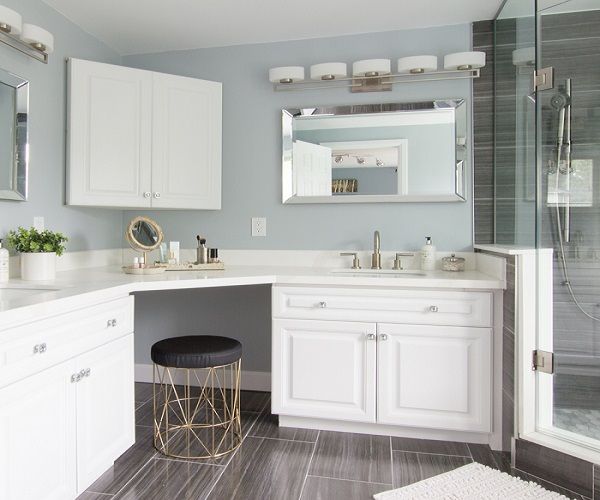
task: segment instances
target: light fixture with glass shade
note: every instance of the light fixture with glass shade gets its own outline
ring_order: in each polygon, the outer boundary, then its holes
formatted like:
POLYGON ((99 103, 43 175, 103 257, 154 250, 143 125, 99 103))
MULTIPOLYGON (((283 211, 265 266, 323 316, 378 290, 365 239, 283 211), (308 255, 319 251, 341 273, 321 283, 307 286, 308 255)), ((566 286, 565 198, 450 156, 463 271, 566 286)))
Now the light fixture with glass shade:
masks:
POLYGON ((0 5, 0 42, 1 42, 41 62, 48 63, 48 54, 52 53, 54 49, 54 36, 46 30, 38 26, 30 24, 23 23, 21 15, 17 12, 4 6, 0 5))
POLYGON ((444 58, 444 69, 450 71, 465 71, 479 69, 485 66, 486 58, 485 52, 460 52, 446 55, 444 58))
POLYGON ((437 56, 429 55, 424 55, 422 56, 411 56, 398 59, 397 64, 397 70, 398 74, 421 74, 426 72, 435 71, 438 69, 438 60, 437 56))
POLYGON ((290 84, 296 82, 300 82, 304 81, 304 67, 300 66, 288 66, 284 67, 277 67, 269 69, 269 80, 273 83, 286 84, 290 84))
POLYGON ((352 65, 352 76, 347 76, 347 63, 339 62, 320 63, 310 66, 310 80, 304 82, 304 68, 300 66, 277 67, 269 70, 269 79, 273 84, 274 90, 278 91, 291 90, 310 90, 328 88, 349 88, 351 92, 375 92, 392 90, 393 85, 403 83, 464 79, 474 79, 480 77, 480 69, 485 66, 485 52, 462 52, 450 54, 444 57, 444 69, 438 69, 438 57, 434 55, 408 56, 397 59, 397 73, 391 73, 391 59, 366 59, 355 61, 352 65))
POLYGON ((315 64, 310 67, 310 78, 313 80, 321 80, 326 81, 333 80, 337 78, 345 78, 347 75, 347 67, 346 63, 336 62, 331 62, 329 63, 323 63, 315 64))

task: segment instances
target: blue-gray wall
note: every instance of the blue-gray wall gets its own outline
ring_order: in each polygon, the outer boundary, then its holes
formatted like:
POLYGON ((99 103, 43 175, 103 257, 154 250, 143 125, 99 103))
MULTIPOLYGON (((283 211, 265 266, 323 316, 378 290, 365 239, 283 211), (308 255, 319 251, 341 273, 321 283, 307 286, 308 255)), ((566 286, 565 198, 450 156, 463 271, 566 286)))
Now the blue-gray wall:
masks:
POLYGON ((0 201, 0 238, 9 230, 21 225, 32 226, 33 216, 45 216, 46 227, 62 231, 70 237, 69 250, 97 249, 121 247, 122 241, 122 212, 115 210, 83 209, 64 206, 65 162, 66 57, 77 57, 112 63, 121 63, 121 57, 99 41, 83 31, 40 0, 2 0, 2 4, 22 14, 24 21, 42 26, 55 35, 55 52, 51 55, 49 64, 45 65, 5 45, 0 43, 0 68, 16 74, 30 81, 30 177, 28 202, 0 201))
MULTIPOLYGON (((223 248, 314 249, 369 248, 374 228, 383 231, 382 247, 387 250, 420 248, 426 235, 432 235, 439 249, 468 250, 472 244, 472 205, 469 171, 468 203, 420 204, 295 205, 281 205, 281 107, 423 100, 437 98, 468 98, 472 88, 469 81, 452 81, 397 85, 392 92, 353 94, 346 89, 275 93, 267 80, 268 68, 282 65, 305 65, 327 61, 352 61, 365 58, 388 57, 394 60, 402 55, 435 54, 441 57, 450 52, 469 50, 471 46, 470 25, 453 26, 352 36, 172 52, 123 57, 123 64, 130 66, 223 82, 223 202, 221 211, 149 211, 144 213, 158 220, 169 240, 179 240, 184 247, 194 246, 196 233, 208 236, 209 245, 223 248), (250 219, 254 216, 267 216, 267 238, 252 238, 250 219)), ((141 211, 126 211, 124 215, 125 222, 141 211)))

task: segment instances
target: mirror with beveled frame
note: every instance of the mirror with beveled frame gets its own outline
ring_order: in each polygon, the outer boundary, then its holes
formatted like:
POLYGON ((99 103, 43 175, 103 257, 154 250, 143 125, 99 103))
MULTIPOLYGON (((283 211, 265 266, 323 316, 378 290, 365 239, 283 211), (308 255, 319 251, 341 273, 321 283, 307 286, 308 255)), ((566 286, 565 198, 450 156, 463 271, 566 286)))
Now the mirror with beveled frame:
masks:
POLYGON ((283 149, 282 164, 282 203, 446 202, 465 201, 465 180, 467 152, 467 115, 465 99, 447 99, 434 101, 326 107, 289 108, 282 110, 283 149))
POLYGON ((4 70, 0 69, 0 199, 22 201, 27 200, 28 188, 28 149, 29 82, 24 79, 4 70))

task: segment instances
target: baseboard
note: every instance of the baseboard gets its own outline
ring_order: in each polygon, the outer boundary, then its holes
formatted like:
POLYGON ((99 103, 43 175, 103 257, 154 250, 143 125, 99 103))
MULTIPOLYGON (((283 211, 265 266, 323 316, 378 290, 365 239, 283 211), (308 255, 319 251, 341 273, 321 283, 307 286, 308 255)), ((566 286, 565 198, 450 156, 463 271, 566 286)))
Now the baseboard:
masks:
MULTIPOLYGON (((241 389, 244 390, 258 391, 271 392, 271 372, 266 372, 248 371, 242 370, 241 381, 241 389)), ((153 364, 135 364, 135 382, 141 382, 152 383, 153 379, 153 364)), ((179 384, 183 383, 183 373, 175 375, 175 383, 179 384)))

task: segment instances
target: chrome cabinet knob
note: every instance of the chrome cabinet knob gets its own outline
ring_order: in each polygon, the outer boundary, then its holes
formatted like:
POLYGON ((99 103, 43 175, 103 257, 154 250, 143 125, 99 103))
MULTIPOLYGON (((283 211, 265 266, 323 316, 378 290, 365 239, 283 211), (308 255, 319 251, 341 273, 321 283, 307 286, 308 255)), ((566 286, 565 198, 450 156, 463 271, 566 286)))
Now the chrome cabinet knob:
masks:
POLYGON ((76 373, 78 374, 73 374, 71 377, 71 383, 76 383, 80 381, 81 379, 81 373, 76 373))
POLYGON ((379 339, 379 340, 383 341, 387 341, 388 339, 388 335, 386 334, 380 334, 379 339))
POLYGON ((433 305, 429 307, 429 311, 434 313, 439 311, 438 306, 433 305))
POLYGON ((89 377, 91 373, 91 369, 89 368, 85 369, 83 369, 79 372, 80 378, 89 377))
POLYGON ((41 354, 46 352, 47 350, 47 344, 45 343, 40 343, 42 344, 38 344, 33 347, 33 353, 36 354, 41 354))
POLYGON ((151 196, 151 192, 144 192, 143 194, 144 198, 150 198, 151 196))
POLYGON ((367 337, 366 335, 367 340, 374 340, 376 339, 376 335, 375 334, 369 333, 368 335, 367 333, 367 337))
POLYGON ((324 301, 323 301, 319 302, 320 309, 321 308, 325 308, 327 307, 327 303, 324 301))
POLYGON ((107 322, 107 328, 114 327, 117 325, 117 320, 115 319, 109 319, 107 322))
POLYGON ((155 200, 156 199, 160 198, 161 194, 158 192, 154 192, 153 197, 154 195, 155 200))

